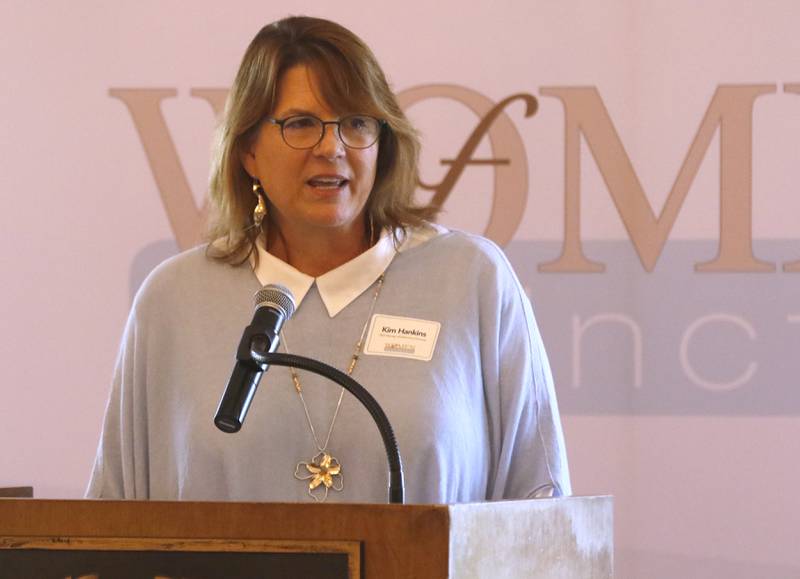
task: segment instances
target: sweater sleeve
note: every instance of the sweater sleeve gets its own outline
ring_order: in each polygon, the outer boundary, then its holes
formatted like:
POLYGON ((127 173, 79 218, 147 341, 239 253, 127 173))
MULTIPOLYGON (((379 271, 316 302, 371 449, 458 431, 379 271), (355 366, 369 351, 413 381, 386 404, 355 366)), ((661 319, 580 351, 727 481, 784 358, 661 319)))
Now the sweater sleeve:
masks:
POLYGON ((492 444, 492 461, 487 500, 516 499, 569 495, 571 490, 565 446, 551 370, 530 302, 501 249, 491 244, 495 259, 493 271, 484 275, 483 285, 493 287, 481 296, 481 330, 484 383, 492 444))
POLYGON ((144 358, 146 353, 141 337, 142 324, 137 320, 138 307, 134 304, 126 325, 115 367, 111 390, 106 409, 103 427, 92 473, 86 493, 86 498, 125 499, 148 499, 147 422, 144 358))

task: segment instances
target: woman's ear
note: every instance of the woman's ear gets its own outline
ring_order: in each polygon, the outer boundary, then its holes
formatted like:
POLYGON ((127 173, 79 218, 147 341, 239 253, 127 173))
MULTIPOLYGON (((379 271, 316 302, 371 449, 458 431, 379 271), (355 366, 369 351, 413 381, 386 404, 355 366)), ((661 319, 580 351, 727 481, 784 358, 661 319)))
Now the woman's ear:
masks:
POLYGON ((256 178, 257 168, 255 156, 252 150, 250 146, 243 148, 239 154, 240 161, 245 170, 250 176, 252 178, 256 178))

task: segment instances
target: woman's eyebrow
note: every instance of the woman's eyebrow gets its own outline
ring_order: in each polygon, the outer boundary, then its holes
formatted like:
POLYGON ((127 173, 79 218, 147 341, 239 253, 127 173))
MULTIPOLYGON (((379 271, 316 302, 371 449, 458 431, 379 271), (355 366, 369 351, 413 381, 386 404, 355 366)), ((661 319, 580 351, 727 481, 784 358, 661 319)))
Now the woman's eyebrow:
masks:
POLYGON ((299 115, 303 115, 318 116, 318 115, 308 110, 304 109, 295 108, 291 108, 282 112, 281 117, 286 117, 299 115))

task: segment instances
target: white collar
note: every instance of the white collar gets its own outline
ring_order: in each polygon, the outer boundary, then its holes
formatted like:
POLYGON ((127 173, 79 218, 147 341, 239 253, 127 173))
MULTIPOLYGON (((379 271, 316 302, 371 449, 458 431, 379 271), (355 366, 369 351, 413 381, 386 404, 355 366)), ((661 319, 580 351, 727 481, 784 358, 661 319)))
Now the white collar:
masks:
POLYGON ((404 236, 401 231, 399 247, 395 245, 395 240, 390 230, 384 229, 378 242, 368 250, 342 265, 316 278, 303 273, 287 263, 267 252, 262 243, 257 243, 258 259, 258 266, 254 268, 254 272, 261 285, 279 284, 288 288, 292 293, 298 307, 313 284, 317 283, 317 289, 330 317, 334 317, 371 286, 388 267, 397 253, 406 251, 448 231, 444 227, 434 224, 426 224, 421 227, 409 228, 404 236))

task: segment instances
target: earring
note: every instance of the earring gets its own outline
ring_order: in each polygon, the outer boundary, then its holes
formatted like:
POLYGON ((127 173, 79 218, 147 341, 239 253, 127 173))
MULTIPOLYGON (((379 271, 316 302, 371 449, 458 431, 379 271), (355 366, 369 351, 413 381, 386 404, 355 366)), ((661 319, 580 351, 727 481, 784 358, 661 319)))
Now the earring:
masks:
POLYGON ((253 211, 253 221, 256 228, 260 228, 263 221, 267 214, 267 207, 264 198, 264 191, 258 179, 254 179, 252 187, 253 192, 257 199, 257 204, 253 211))

